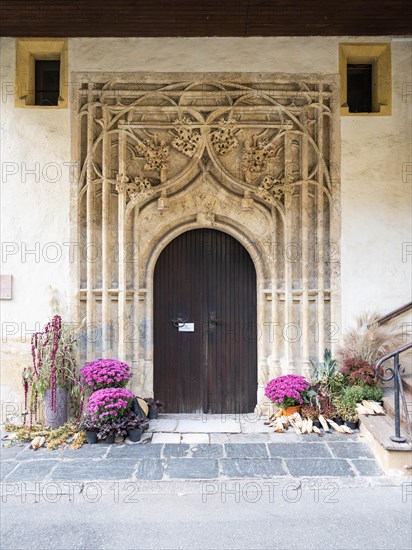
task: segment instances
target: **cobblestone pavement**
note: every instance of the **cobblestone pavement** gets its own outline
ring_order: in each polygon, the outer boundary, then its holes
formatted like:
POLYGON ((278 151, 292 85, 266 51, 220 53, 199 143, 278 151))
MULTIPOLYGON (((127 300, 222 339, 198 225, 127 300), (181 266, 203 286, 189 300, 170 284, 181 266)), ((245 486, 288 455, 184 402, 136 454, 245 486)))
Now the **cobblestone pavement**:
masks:
POLYGON ((178 443, 156 442, 156 434, 146 434, 143 441, 134 445, 118 444, 108 445, 100 443, 93 445, 84 445, 80 450, 61 449, 50 451, 44 448, 34 451, 25 446, 15 446, 1 449, 1 481, 7 483, 23 482, 66 481, 154 480, 163 481, 170 480, 267 479, 280 476, 296 478, 325 476, 344 478, 375 477, 383 475, 369 447, 358 434, 342 435, 335 433, 326 434, 322 439, 315 435, 297 436, 291 433, 257 433, 253 434, 209 434, 210 443, 178 443))

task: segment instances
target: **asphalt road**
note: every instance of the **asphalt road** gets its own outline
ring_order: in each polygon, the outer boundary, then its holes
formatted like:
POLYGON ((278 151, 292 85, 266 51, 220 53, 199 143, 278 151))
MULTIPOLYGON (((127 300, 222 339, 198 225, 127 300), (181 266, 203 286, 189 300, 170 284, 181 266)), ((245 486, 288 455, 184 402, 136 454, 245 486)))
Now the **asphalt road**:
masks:
POLYGON ((1 516, 1 545, 3 550, 38 549, 190 549, 231 549, 235 550, 286 549, 337 549, 341 550, 360 549, 411 549, 412 481, 407 480, 400 486, 339 487, 337 483, 319 478, 311 487, 299 486, 299 480, 271 486, 268 480, 264 486, 254 481, 243 486, 235 482, 205 483, 202 492, 175 494, 141 494, 133 484, 126 486, 116 482, 101 491, 99 484, 92 484, 81 493, 55 494, 51 485, 35 496, 14 491, 14 495, 3 493, 1 516))

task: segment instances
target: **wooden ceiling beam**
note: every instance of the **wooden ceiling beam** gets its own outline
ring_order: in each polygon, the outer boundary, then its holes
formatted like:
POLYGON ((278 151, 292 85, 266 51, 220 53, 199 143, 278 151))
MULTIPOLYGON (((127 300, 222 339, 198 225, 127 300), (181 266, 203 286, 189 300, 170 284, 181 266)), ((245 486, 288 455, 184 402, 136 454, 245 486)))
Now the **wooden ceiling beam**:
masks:
POLYGON ((102 0, 74 1, 56 0, 2 0, 0 4, 0 36, 53 37, 100 37, 104 36, 121 37, 133 36, 138 37, 179 36, 185 37, 218 36, 334 36, 410 35, 412 25, 411 14, 412 3, 408 0, 258 0, 139 0, 132 2, 128 0, 117 0, 106 5, 102 0))

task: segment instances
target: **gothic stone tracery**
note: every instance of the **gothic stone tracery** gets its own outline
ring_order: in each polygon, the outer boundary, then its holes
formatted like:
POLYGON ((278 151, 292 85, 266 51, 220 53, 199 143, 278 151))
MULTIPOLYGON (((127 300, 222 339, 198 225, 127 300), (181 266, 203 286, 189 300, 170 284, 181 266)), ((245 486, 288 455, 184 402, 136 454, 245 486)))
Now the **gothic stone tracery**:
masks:
POLYGON ((270 376, 283 371, 309 373, 309 353, 321 354, 328 341, 332 320, 339 311, 339 256, 337 247, 339 218, 338 148, 336 142, 336 87, 333 78, 285 75, 143 75, 140 80, 123 74, 106 80, 97 74, 79 77, 77 146, 80 171, 78 187, 78 233, 85 247, 95 247, 101 252, 93 262, 80 260, 78 316, 87 316, 89 325, 101 326, 101 336, 84 348, 85 357, 115 354, 133 363, 136 369, 136 383, 151 392, 152 347, 150 331, 151 299, 150 265, 153 249, 178 227, 187 228, 206 225, 229 231, 246 242, 249 234, 257 253, 254 259, 260 270, 258 318, 262 335, 258 343, 260 374, 267 369, 270 376))

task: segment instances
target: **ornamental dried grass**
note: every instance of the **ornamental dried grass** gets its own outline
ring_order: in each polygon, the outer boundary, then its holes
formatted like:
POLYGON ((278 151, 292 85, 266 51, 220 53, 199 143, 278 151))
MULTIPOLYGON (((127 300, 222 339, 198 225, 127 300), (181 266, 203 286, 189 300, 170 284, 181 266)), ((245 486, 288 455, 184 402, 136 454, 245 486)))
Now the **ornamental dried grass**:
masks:
POLYGON ((364 313, 357 318, 355 326, 347 330, 343 338, 342 344, 337 353, 339 363, 341 367, 348 359, 361 359, 372 365, 376 363, 383 356, 397 348, 402 344, 404 335, 401 330, 393 324, 389 323, 384 325, 379 325, 378 321, 380 316, 376 313, 364 313))

